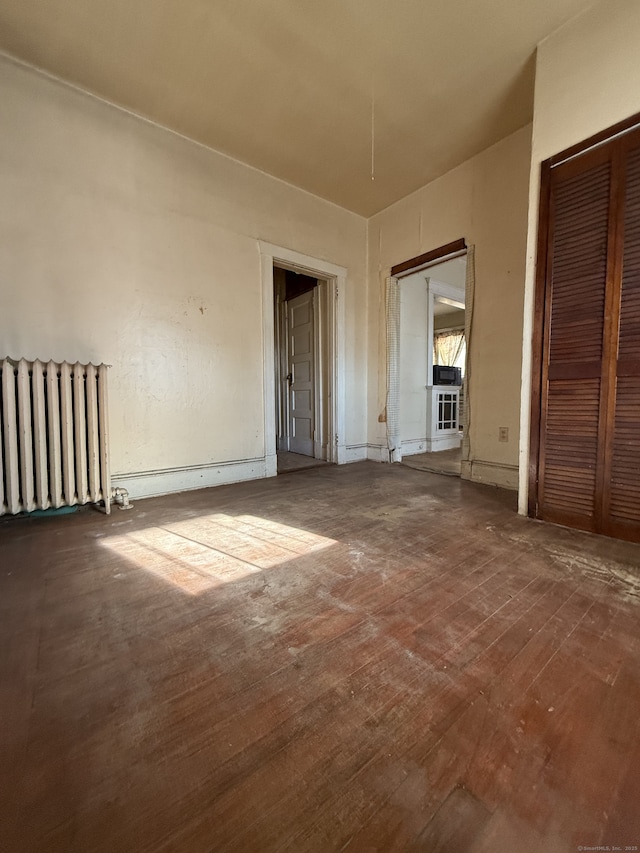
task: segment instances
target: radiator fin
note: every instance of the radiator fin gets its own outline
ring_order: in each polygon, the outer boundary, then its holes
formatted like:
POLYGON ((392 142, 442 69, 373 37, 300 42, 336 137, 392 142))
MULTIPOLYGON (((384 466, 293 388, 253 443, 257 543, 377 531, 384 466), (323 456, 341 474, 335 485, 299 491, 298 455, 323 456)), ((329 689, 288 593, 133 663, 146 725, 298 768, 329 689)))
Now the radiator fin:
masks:
POLYGON ((110 511, 111 488, 109 467, 107 393, 107 366, 34 361, 5 359, 0 364, 0 515, 80 504, 104 502, 106 512, 110 511))

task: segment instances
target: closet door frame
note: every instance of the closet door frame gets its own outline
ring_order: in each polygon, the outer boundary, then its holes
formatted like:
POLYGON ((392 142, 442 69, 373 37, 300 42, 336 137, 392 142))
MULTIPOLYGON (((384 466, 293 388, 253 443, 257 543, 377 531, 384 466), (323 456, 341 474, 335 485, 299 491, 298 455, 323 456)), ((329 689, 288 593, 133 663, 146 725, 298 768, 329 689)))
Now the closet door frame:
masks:
MULTIPOLYGON (((528 511, 530 517, 539 517, 539 483, 541 452, 541 430, 545 397, 546 368, 545 357, 546 332, 551 304, 551 289, 550 285, 552 253, 549 239, 552 213, 552 175, 553 169, 585 154, 589 151, 610 144, 619 136, 627 137, 612 155, 612 188, 611 193, 612 213, 609 225, 607 283, 603 345, 603 371, 601 380, 604 384, 606 404, 600 408, 600 442, 596 492, 596 524, 606 518, 610 497, 610 484, 605 476, 610 467, 613 441, 613 416, 616 388, 616 358, 607 358, 605 347, 610 347, 613 337, 617 335, 619 319, 622 251, 624 236, 621 225, 624 200, 621 159, 623 150, 627 150, 633 130, 640 130, 640 117, 639 113, 548 159, 541 164, 540 203, 539 210, 532 352, 532 363, 528 511)), ((605 522, 599 532, 613 533, 605 522)))

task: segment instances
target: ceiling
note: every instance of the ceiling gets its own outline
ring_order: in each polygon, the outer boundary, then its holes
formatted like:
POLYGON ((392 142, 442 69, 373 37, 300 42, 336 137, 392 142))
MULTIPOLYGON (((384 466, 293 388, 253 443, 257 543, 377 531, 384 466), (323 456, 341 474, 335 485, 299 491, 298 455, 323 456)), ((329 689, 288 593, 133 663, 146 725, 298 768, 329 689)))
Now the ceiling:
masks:
POLYGON ((2 0, 0 7, 0 49, 173 130, 367 217, 440 175, 532 120, 534 48, 545 36, 590 5, 593 0, 2 0))

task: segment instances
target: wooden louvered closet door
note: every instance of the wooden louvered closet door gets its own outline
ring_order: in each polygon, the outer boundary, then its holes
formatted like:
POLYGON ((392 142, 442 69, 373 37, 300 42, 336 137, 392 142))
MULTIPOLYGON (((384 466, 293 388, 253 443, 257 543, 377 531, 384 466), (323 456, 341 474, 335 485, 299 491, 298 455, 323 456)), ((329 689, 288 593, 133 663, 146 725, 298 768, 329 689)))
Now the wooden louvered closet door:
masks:
POLYGON ((640 141, 635 134, 633 139, 623 140, 621 157, 623 194, 620 249, 622 258, 619 304, 619 332, 617 337, 616 388, 612 417, 611 444, 608 455, 608 489, 605 493, 605 513, 607 525, 603 530, 618 537, 640 541, 640 141))
POLYGON ((635 131, 550 168, 549 181, 546 266, 544 278, 543 332, 535 515, 542 519, 640 542, 640 133, 635 131))

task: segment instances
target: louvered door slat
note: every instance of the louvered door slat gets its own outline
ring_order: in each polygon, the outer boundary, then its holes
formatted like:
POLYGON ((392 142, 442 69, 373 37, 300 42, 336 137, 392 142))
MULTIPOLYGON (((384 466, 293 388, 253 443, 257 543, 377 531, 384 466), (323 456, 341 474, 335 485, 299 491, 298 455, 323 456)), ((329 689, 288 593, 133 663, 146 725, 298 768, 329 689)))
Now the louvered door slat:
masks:
POLYGON ((594 502, 596 482, 596 465, 598 441, 597 427, 600 395, 600 379, 590 379, 577 384, 572 380, 559 380, 550 382, 547 400, 544 476, 541 507, 545 519, 567 522, 574 516, 577 526, 590 527, 594 514, 594 502))
POLYGON ((542 220, 536 310, 537 340, 541 342, 534 355, 539 377, 533 392, 532 460, 530 482, 534 496, 529 512, 544 519, 640 542, 640 128, 640 115, 626 132, 612 132, 610 140, 585 141, 582 151, 564 152, 545 164, 542 177, 542 220))
POLYGON ((624 234, 618 347, 616 395, 611 460, 611 490, 608 521, 612 532, 632 538, 640 532, 640 375, 637 369, 640 359, 640 148, 636 148, 627 155, 624 209, 624 234))
POLYGON ((589 529, 594 529, 596 499, 598 452, 598 429, 601 389, 601 367, 607 275, 607 259, 611 173, 609 160, 604 161, 577 174, 572 173, 566 178, 560 170, 555 174, 552 192, 554 216, 550 243, 551 259, 547 344, 546 388, 541 425, 541 462, 539 496, 539 514, 546 519, 589 529))

